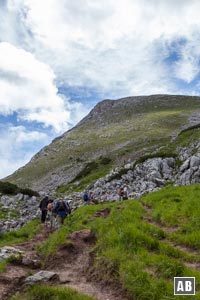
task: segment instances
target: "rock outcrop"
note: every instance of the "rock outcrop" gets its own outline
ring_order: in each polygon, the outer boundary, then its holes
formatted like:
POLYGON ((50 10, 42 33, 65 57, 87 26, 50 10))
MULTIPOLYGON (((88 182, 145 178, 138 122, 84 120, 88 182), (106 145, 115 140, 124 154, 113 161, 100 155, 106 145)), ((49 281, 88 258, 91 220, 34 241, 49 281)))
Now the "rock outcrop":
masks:
POLYGON ((2 214, 0 221, 0 233, 7 231, 15 230, 19 229, 25 224, 39 216, 40 213, 38 209, 39 203, 39 198, 34 196, 30 197, 28 195, 18 194, 14 196, 2 195, 0 198, 1 216, 2 214))
MULTIPOLYGON (((164 158, 158 157, 148 159, 141 163, 130 162, 122 167, 112 170, 109 174, 104 177, 99 179, 94 183, 85 188, 94 194, 94 198, 101 202, 106 201, 118 201, 120 197, 118 194, 120 187, 127 185, 129 198, 138 198, 147 193, 155 191, 162 188, 167 184, 182 185, 186 185, 200 183, 200 145, 193 145, 193 149, 182 149, 180 152, 180 156, 175 158, 171 157, 164 158), (194 151, 194 147, 197 150, 195 155, 190 155, 194 151), (182 159, 182 163, 180 165, 180 159, 182 159)), ((74 193, 67 196, 68 199, 72 199, 74 207, 81 205, 81 201, 82 193, 74 193)))

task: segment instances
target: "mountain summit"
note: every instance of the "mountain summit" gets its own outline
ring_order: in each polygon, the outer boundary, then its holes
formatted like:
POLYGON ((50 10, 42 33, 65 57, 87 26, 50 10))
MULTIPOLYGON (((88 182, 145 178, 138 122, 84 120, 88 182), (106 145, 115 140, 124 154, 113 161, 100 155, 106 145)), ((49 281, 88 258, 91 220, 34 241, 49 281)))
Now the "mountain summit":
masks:
POLYGON ((75 127, 53 140, 51 144, 45 147, 40 151, 24 166, 11 175, 3 179, 19 185, 32 188, 38 191, 44 190, 54 190, 58 187, 73 182, 78 185, 83 178, 89 174, 88 182, 106 175, 111 169, 130 161, 136 160, 171 144, 182 131, 192 126, 200 124, 200 97, 191 96, 169 95, 153 95, 149 96, 128 97, 117 100, 105 100, 97 104, 86 117, 79 122, 75 127))

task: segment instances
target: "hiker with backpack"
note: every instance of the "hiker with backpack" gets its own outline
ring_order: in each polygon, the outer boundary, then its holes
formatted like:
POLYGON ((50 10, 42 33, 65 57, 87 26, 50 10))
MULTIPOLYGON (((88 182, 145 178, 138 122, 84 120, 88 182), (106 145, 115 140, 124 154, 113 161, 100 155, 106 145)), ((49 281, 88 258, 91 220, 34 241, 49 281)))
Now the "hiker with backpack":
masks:
POLYGON ((124 197, 124 189, 122 186, 119 191, 119 200, 122 201, 123 201, 124 197))
POLYGON ((57 215, 57 220, 58 226, 62 225, 64 222, 64 221, 68 214, 71 214, 71 210, 69 204, 63 200, 59 200, 56 204, 53 210, 57 215))
POLYGON ((94 201, 94 193, 91 191, 90 191, 88 196, 89 200, 89 204, 90 203, 94 201))
POLYGON ((124 189, 123 201, 124 200, 128 200, 128 187, 125 183, 123 190, 124 189))
POLYGON ((89 197, 88 193, 89 192, 85 191, 82 197, 84 202, 85 202, 85 205, 89 205, 90 200, 89 197))
POLYGON ((49 201, 49 197, 47 196, 45 196, 41 201, 39 205, 39 207, 41 211, 41 223, 42 223, 44 224, 46 220, 47 214, 47 210, 48 212, 47 208, 49 201))
POLYGON ((47 207, 47 211, 48 211, 47 215, 49 216, 50 224, 50 229, 56 228, 55 227, 56 217, 57 215, 54 209, 55 205, 53 200, 50 199, 48 204, 47 207))

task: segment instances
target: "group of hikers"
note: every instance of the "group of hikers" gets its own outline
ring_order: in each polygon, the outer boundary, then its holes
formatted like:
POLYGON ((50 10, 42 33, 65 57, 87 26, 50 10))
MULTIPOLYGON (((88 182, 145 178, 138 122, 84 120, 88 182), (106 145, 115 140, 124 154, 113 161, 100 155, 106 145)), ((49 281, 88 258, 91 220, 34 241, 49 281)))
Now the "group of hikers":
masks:
MULTIPOLYGON (((91 190, 90 192, 85 191, 82 197, 83 201, 84 199, 85 205, 88 205, 92 203, 92 201, 95 205, 96 204, 99 202, 95 199, 94 194, 91 190)), ((128 198, 128 187, 125 183, 125 185, 121 187, 120 188, 118 192, 119 199, 120 201, 125 200, 129 199, 128 198)), ((110 200, 109 197, 110 196, 108 192, 107 192, 102 196, 104 196, 103 199, 105 201, 110 200)))
MULTIPOLYGON (((68 202, 63 200, 56 201, 56 202, 51 199, 50 200, 48 196, 45 196, 41 201, 39 207, 41 211, 41 223, 45 223, 48 215, 48 217, 50 221, 50 225, 51 229, 58 227, 63 224, 65 219, 67 215, 71 214, 71 209, 68 202)), ((82 198, 86 206, 92 203, 99 203, 96 200, 92 191, 88 192, 86 190, 83 194, 82 198)), ((120 201, 129 199, 128 198, 128 189, 127 185, 125 185, 120 188, 118 193, 120 201)))
POLYGON ((41 223, 45 223, 48 215, 50 222, 50 226, 52 230, 56 225, 57 223, 57 227, 64 223, 64 219, 66 218, 68 214, 71 214, 71 210, 68 202, 63 201, 65 200, 60 200, 55 202, 47 196, 45 196, 41 201, 39 207, 41 211, 41 223))

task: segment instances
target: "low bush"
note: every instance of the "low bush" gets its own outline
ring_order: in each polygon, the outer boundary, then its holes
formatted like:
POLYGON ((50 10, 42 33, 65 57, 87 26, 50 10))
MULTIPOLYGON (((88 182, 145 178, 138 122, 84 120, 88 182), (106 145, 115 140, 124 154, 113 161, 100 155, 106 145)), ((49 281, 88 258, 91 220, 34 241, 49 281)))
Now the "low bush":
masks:
POLYGON ((16 195, 17 193, 21 193, 25 195, 34 196, 39 196, 39 193, 28 188, 21 188, 16 185, 9 182, 6 182, 0 181, 0 193, 10 195, 16 195))
POLYGON ((13 195, 17 194, 19 191, 19 190, 18 186, 9 182, 4 182, 0 181, 0 193, 4 194, 13 195))
POLYGON ((99 161, 101 162, 99 163, 103 165, 107 165, 110 164, 112 161, 112 159, 108 157, 101 157, 99 161))
POLYGON ((34 196, 39 197, 40 196, 39 193, 31 189, 27 188, 21 188, 20 187, 19 192, 25 195, 27 195, 31 197, 34 196))

